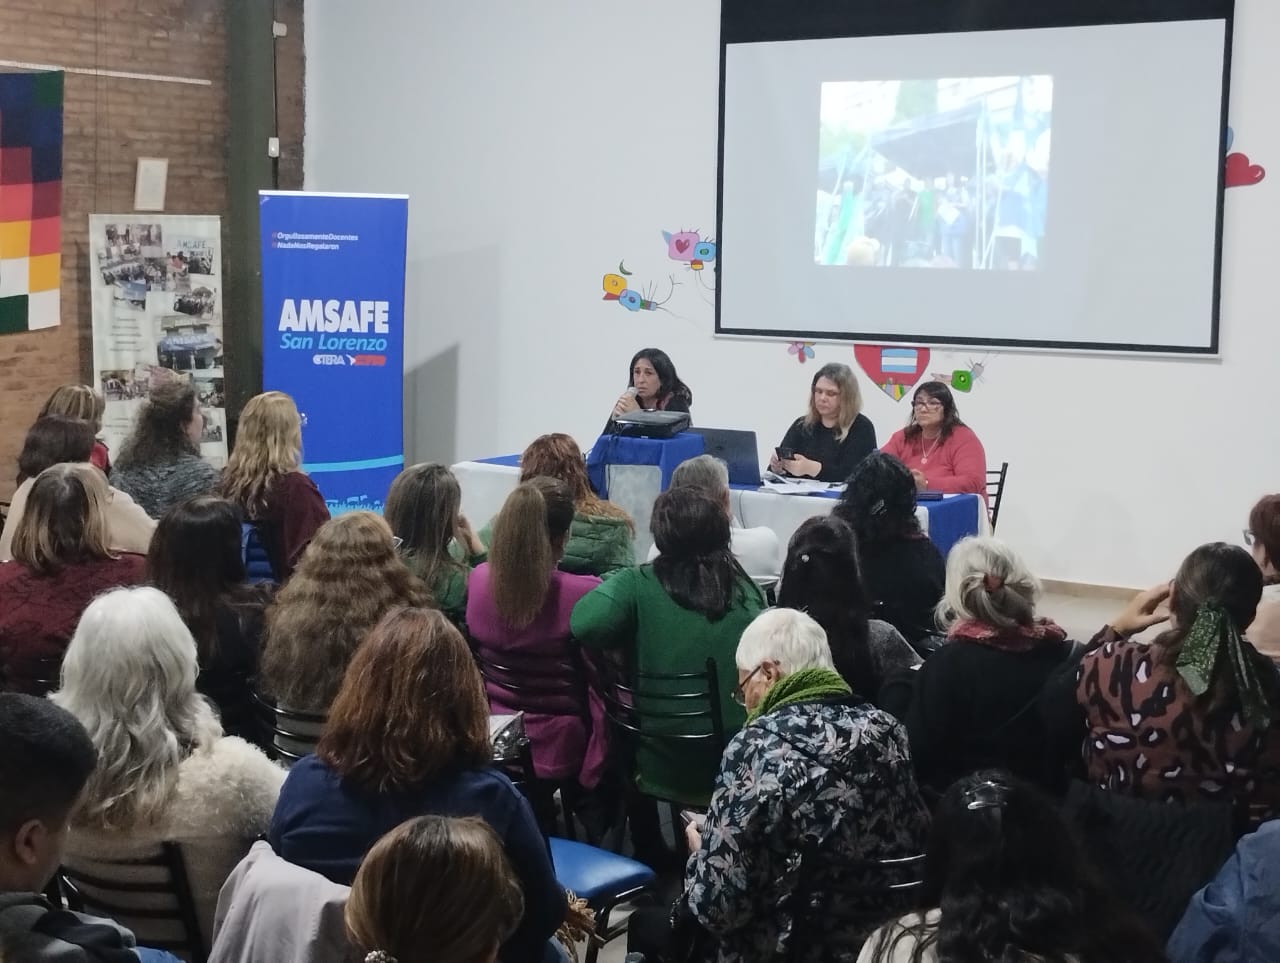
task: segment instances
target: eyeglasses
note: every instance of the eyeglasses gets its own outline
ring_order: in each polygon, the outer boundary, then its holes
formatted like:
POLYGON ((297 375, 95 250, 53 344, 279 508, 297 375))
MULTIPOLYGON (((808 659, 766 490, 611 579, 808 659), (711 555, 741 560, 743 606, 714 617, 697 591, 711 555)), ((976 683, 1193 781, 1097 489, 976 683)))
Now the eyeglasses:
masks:
POLYGON ((942 403, 933 399, 928 400, 914 400, 911 406, 915 409, 937 410, 943 407, 942 403))
POLYGON ((746 678, 736 684, 733 691, 732 696, 733 701, 740 706, 745 707, 746 702, 745 697, 744 687, 760 670, 763 666, 763 662, 750 672, 746 678))
POLYGON ((1246 546, 1251 547, 1254 545, 1256 537, 1252 531, 1248 529, 1243 529, 1243 541, 1246 546))

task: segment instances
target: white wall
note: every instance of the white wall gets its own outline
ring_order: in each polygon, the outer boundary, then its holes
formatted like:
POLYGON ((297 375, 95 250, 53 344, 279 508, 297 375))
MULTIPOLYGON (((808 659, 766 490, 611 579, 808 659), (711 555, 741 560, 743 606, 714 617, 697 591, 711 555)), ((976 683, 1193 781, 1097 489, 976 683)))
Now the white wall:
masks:
MULTIPOLYGON (((410 193, 407 376, 409 455, 446 461, 516 451, 541 431, 564 430, 590 445, 626 380, 626 365, 635 348, 665 347, 695 393, 694 419, 701 425, 756 428, 764 451, 802 410, 814 362, 801 367, 781 343, 715 339, 712 310, 682 267, 667 259, 661 230, 714 229, 718 90, 718 4, 670 0, 490 0, 313 0, 307 4, 307 189, 410 193), (624 258, 636 284, 675 272, 679 285, 665 312, 631 313, 601 298, 601 277, 624 258)), ((1227 193, 1220 362, 1004 353, 990 355, 984 380, 961 403, 963 416, 983 437, 991 461, 1012 463, 1000 529, 1046 578, 1136 586, 1167 578, 1188 550, 1209 539, 1237 540, 1251 503, 1263 491, 1280 490, 1280 448, 1269 415, 1276 410, 1280 333, 1273 291, 1277 176, 1227 193)), ((1238 0, 1232 86, 1234 149, 1280 166, 1280 131, 1270 119, 1280 7, 1266 0, 1238 0)), ((867 413, 885 439, 909 414, 863 379, 867 413)), ((1148 157, 1115 159, 1135 179, 1173 145, 1154 145, 1148 157)), ((931 370, 950 371, 981 352, 935 352, 931 370)), ((849 345, 818 345, 816 363, 854 360, 849 345)))

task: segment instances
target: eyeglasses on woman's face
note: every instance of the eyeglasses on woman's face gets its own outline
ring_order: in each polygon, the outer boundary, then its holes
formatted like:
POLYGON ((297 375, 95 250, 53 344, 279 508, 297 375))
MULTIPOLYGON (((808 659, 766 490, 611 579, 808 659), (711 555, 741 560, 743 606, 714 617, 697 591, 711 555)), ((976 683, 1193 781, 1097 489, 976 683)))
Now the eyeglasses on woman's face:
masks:
POLYGON ((943 408, 942 402, 931 398, 921 398, 913 401, 912 404, 913 409, 935 411, 943 408))
POLYGON ((745 687, 751 680, 763 667, 763 662, 751 670, 749 674, 735 685, 732 695, 733 701, 740 706, 745 707, 746 703, 745 691, 745 687))
POLYGON ((1255 544, 1256 536, 1252 531, 1247 528, 1243 530, 1243 540, 1246 547, 1251 547, 1255 544))

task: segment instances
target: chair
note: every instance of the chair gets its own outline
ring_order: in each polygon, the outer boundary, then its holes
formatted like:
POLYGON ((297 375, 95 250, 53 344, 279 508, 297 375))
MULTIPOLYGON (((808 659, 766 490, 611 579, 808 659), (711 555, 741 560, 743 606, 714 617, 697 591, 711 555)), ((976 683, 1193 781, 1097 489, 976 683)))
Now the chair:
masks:
POLYGON ((992 533, 995 532, 1009 466, 1009 462, 1002 462, 999 469, 988 469, 986 473, 986 491, 989 509, 990 525, 992 533))
POLYGON ((8 667, 0 663, 0 692, 23 692, 42 697, 58 689, 60 685, 60 673, 63 655, 38 658, 32 661, 27 678, 19 685, 11 681, 8 667))
POLYGON ((833 947, 813 946, 814 934, 821 931, 821 920, 830 916, 832 903, 840 899, 866 906, 865 910, 857 909, 841 914, 843 922, 864 926, 865 932, 860 931, 855 944, 840 948, 856 953, 867 935, 877 927, 908 912, 916 902, 915 893, 923 884, 925 854, 893 858, 844 863, 832 863, 825 860, 818 841, 810 838, 802 848, 799 865, 797 886, 789 898, 792 909, 792 926, 786 958, 794 963, 815 958, 833 947))
POLYGON ((64 865, 61 870, 62 883, 70 908, 108 917, 131 928, 142 945, 187 956, 195 963, 206 963, 209 948, 201 931, 181 849, 176 843, 161 843, 154 856, 116 860, 92 860, 93 871, 64 865))
POLYGON ((326 714, 282 709, 255 689, 251 693, 251 698, 260 723, 262 736, 259 744, 269 747, 268 754, 271 758, 284 761, 290 765, 314 751, 327 718, 326 714))
POLYGON ((553 864, 558 882, 586 902, 596 915, 595 925, 597 940, 590 940, 584 963, 596 963, 600 944, 609 942, 626 931, 627 921, 610 926, 609 918, 613 910, 623 903, 653 895, 657 877, 651 868, 635 860, 579 842, 553 837, 549 840, 553 864))
MULTIPOLYGON (((502 700, 512 711, 544 715, 578 717, 589 727, 588 686, 586 672, 579 650, 570 643, 559 658, 521 656, 517 653, 502 654, 499 662, 492 652, 486 652, 473 640, 468 638, 474 659, 488 688, 496 688, 503 693, 502 700)), ((537 778, 530 759, 527 777, 521 784, 541 822, 555 827, 555 794, 560 794, 565 835, 571 840, 576 839, 573 821, 573 806, 578 794, 576 779, 546 780, 537 778)))
POLYGON ((241 550, 246 572, 246 581, 252 584, 279 581, 266 546, 259 523, 246 521, 241 523, 241 550))

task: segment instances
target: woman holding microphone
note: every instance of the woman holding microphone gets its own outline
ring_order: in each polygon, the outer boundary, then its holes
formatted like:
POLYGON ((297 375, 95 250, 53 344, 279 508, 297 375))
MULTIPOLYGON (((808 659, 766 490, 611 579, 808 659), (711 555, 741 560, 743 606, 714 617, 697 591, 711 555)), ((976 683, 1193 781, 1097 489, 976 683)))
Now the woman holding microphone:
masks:
POLYGON ((668 355, 660 349, 646 347, 634 355, 629 368, 629 387, 618 400, 613 409, 610 421, 623 414, 641 410, 658 410, 689 413, 692 401, 692 393, 688 386, 678 378, 674 365, 668 355))
POLYGON ((831 363, 820 368, 813 377, 807 413, 793 423, 770 460, 769 469, 775 473, 816 479, 827 482, 844 482, 858 463, 877 447, 874 425, 861 411, 862 401, 859 386, 852 369, 845 364, 831 363))

